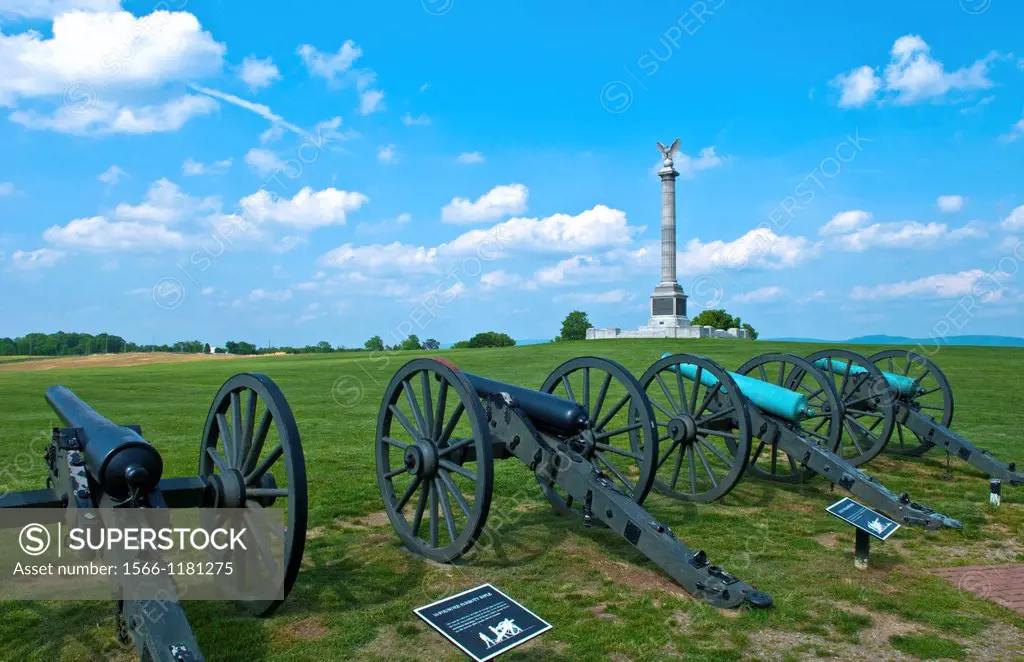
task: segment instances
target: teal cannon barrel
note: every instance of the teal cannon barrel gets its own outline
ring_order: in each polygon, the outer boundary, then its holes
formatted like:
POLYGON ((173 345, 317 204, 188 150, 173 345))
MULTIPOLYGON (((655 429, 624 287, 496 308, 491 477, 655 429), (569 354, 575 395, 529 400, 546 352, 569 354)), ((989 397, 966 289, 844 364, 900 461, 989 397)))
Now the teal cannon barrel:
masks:
MULTIPOLYGON (((910 377, 883 371, 881 371, 889 386, 901 395, 911 397, 917 395, 922 389, 919 383, 910 377)), ((839 374, 845 374, 847 367, 847 362, 841 360, 821 358, 815 361, 815 366, 826 370, 830 362, 832 372, 839 374)), ((849 369, 850 375, 866 374, 867 370, 861 366, 853 365, 849 369)))
MULTIPOLYGON (((741 393, 761 410, 789 421, 797 421, 814 414, 814 410, 809 406, 806 395, 756 379, 731 372, 730 373, 741 393)), ((696 366, 684 363, 679 365, 679 370, 682 375, 691 381, 696 378, 696 366)), ((701 371, 701 383, 712 388, 719 380, 706 371, 701 371)), ((667 351, 661 358, 672 356, 667 351)))
POLYGON ((494 394, 505 393, 512 397, 537 428, 559 434, 574 435, 585 429, 589 422, 586 410, 580 405, 570 400, 558 396, 500 382, 464 372, 479 396, 484 397, 494 394))
POLYGON ((117 425, 100 415, 65 386, 53 386, 46 390, 46 399, 54 411, 67 427, 76 429, 76 435, 82 447, 87 472, 105 493, 116 499, 125 499, 134 492, 146 493, 157 486, 162 475, 162 459, 157 450, 139 434, 130 428, 117 425))

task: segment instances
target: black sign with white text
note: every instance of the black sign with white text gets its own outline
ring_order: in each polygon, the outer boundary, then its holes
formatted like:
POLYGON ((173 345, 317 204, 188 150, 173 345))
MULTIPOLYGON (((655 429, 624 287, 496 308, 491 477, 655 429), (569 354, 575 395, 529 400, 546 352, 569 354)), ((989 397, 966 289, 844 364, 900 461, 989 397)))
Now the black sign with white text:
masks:
POLYGON ((415 613, 476 661, 481 662, 491 659, 549 630, 552 626, 490 584, 480 586, 416 609, 415 613))
POLYGON ((901 526, 897 523, 886 517, 847 497, 844 498, 828 507, 826 511, 881 540, 885 540, 901 526))

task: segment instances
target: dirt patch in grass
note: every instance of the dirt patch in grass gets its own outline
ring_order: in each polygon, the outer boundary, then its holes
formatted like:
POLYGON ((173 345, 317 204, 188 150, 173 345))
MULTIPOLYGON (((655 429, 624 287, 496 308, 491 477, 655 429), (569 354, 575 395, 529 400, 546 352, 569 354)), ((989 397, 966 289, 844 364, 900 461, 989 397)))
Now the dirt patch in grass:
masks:
POLYGON ((312 616, 283 626, 279 628, 279 632, 287 638, 304 641, 316 640, 325 636, 329 633, 329 628, 324 624, 322 616, 312 616))
POLYGON ((814 537, 814 540, 824 547, 831 549, 838 547, 838 534, 832 533, 823 533, 825 534, 820 534, 814 537))
POLYGON ((646 591, 655 589, 665 591, 684 598, 692 599, 686 591, 666 575, 658 571, 615 560, 595 550, 591 549, 570 537, 562 546, 566 555, 583 560, 582 566, 599 570, 613 582, 646 591))
POLYGON ((12 363, 0 364, 0 371, 38 371, 58 369, 104 367, 121 367, 165 363, 174 363, 209 360, 222 360, 240 358, 247 358, 243 356, 222 354, 183 354, 163 352, 135 352, 119 354, 101 354, 86 356, 59 357, 12 363))
POLYGON ((611 621, 617 621, 619 620, 618 616, 607 611, 608 606, 607 603, 600 603, 588 609, 589 612, 599 619, 611 621))
POLYGON ((893 648, 890 642, 890 637, 926 633, 924 628, 889 614, 872 612, 860 606, 836 602, 834 607, 860 615, 868 615, 872 620, 871 625, 860 631, 858 643, 845 642, 837 632, 828 637, 810 633, 790 632, 767 629, 750 635, 750 644, 744 652, 744 658, 751 657, 764 660, 801 659, 813 659, 828 656, 844 660, 909 660, 916 659, 893 648))
POLYGON ((378 629, 374 640, 359 649, 351 659, 398 660, 439 660, 451 658, 453 650, 451 645, 440 636, 424 636, 430 634, 422 623, 413 624, 387 625, 378 629), (406 657, 400 654, 401 651, 410 651, 410 655, 406 657))

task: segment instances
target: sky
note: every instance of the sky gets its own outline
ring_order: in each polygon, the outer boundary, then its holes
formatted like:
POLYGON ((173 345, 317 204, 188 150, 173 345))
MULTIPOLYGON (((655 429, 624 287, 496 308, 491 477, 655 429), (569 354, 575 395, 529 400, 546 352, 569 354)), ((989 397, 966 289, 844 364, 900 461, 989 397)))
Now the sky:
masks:
POLYGON ((655 144, 676 139, 678 270, 691 318, 705 308, 724 308, 770 337, 842 338, 877 333, 923 336, 1024 333, 1020 264, 1024 258, 1024 5, 1004 0, 836 4, 805 1, 744 4, 730 0, 556 3, 529 0, 294 3, 202 1, 0 0, 0 336, 40 331, 112 332, 139 343, 244 340, 262 345, 360 345, 374 334, 393 344, 411 333, 449 343, 490 329, 521 338, 554 338, 566 313, 583 309, 596 326, 633 329, 647 323, 650 294, 660 277, 660 156, 655 144))

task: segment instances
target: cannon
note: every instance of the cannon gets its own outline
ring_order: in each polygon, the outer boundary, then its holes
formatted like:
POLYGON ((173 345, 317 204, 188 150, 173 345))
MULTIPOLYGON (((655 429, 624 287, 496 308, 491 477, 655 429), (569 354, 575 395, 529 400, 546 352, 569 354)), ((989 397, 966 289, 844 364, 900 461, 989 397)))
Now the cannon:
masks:
MULTIPOLYGON (((305 467, 298 429, 289 405, 277 385, 266 375, 245 372, 229 378, 217 393, 208 414, 200 443, 197 475, 175 478, 163 477, 163 461, 158 450, 145 439, 139 425, 118 425, 98 413, 64 385, 47 389, 45 398, 63 425, 54 428, 44 456, 49 469, 46 489, 6 493, 0 497, 0 507, 7 509, 46 509, 47 523, 74 522, 87 525, 96 521, 93 514, 126 508, 148 509, 159 519, 162 508, 245 509, 245 516, 273 506, 284 508, 286 528, 283 540, 283 563, 274 577, 282 579, 286 598, 297 577, 304 550, 307 515, 307 491, 305 467)), ((158 619, 146 614, 156 600, 137 599, 128 584, 115 584, 117 635, 122 644, 134 646, 141 661, 193 662, 204 659, 180 603, 175 599, 160 600, 158 619)), ((251 615, 269 615, 284 599, 269 600, 238 600, 237 607, 251 615)), ((146 577, 149 587, 161 595, 178 596, 173 577, 162 574, 146 577)))
POLYGON ((833 375, 842 386, 840 395, 848 410, 858 408, 861 416, 874 419, 870 424, 848 432, 868 433, 877 448, 874 454, 886 449, 897 455, 916 457, 935 447, 943 448, 949 456, 957 456, 995 480, 1012 485, 1024 485, 1024 473, 1017 470, 1016 463, 1003 463, 986 450, 976 446, 950 429, 954 408, 954 399, 949 381, 938 365, 925 356, 909 350, 895 349, 881 351, 868 357, 844 350, 826 349, 814 353, 807 358, 833 375), (868 391, 878 392, 878 387, 867 387, 865 375, 876 373, 881 376, 885 398, 865 397, 868 391))
POLYGON ((659 443, 671 442, 659 455, 655 472, 654 490, 683 501, 710 502, 727 495, 745 473, 781 483, 802 483, 817 474, 866 501, 868 505, 898 522, 931 528, 963 528, 961 523, 912 501, 906 493, 897 495, 842 456, 839 451, 844 427, 849 419, 832 380, 809 361, 791 354, 771 353, 752 358, 733 374, 708 358, 693 355, 665 353, 639 380, 658 418, 659 443))
POLYGON ((466 373, 445 359, 416 358, 400 368, 387 387, 380 410, 375 441, 377 479, 389 521, 406 548, 437 562, 451 563, 470 551, 484 532, 491 504, 495 460, 517 458, 528 466, 556 514, 579 517, 585 526, 607 527, 626 539, 693 595, 717 607, 770 606, 771 597, 710 563, 703 551, 693 551, 640 505, 651 489, 657 444, 654 415, 635 378, 618 363, 594 357, 580 357, 559 366, 537 391, 466 373))

